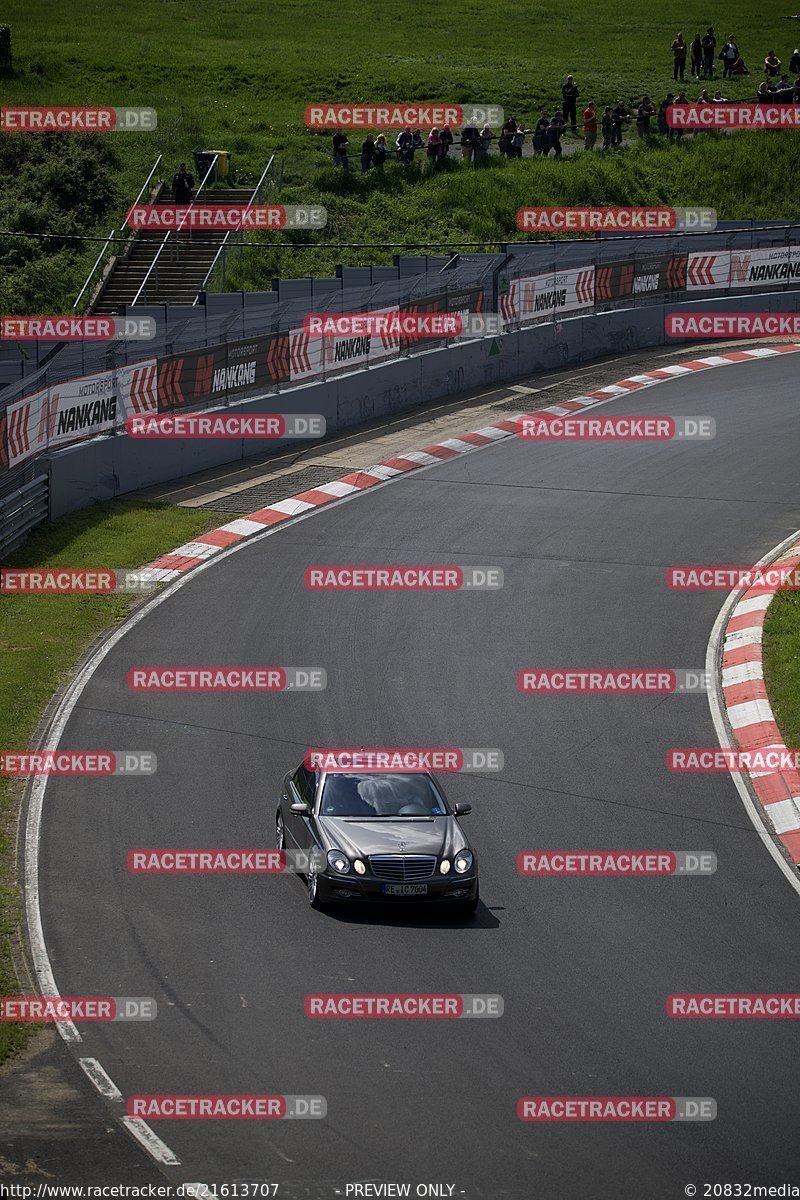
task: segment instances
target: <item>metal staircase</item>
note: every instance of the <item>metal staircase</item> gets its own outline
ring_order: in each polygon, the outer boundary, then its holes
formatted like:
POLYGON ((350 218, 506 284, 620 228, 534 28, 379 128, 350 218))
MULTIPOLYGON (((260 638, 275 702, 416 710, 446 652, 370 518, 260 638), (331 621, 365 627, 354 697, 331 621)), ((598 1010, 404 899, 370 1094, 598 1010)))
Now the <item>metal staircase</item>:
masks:
MULTIPOLYGON (((94 314, 108 314, 136 304, 194 304, 200 292, 205 290, 219 265, 224 266, 227 250, 241 242, 241 234, 214 230, 187 230, 160 232, 126 230, 122 235, 112 230, 73 307, 76 313, 86 301, 85 311, 94 314)), ((262 203, 265 190, 279 190, 280 183, 271 176, 274 160, 273 154, 255 188, 211 187, 215 164, 210 166, 195 193, 192 205, 206 202, 246 207, 262 203)), ((159 156, 134 203, 174 204, 171 191, 161 182, 152 183, 163 159, 159 156)))

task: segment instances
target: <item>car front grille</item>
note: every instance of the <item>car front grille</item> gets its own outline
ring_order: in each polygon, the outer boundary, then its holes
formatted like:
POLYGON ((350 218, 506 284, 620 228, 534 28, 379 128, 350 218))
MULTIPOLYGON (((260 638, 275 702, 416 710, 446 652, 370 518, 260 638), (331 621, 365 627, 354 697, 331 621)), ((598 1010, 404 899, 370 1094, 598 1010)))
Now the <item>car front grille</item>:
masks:
POLYGON ((412 882, 430 878, 434 874, 437 860, 435 856, 425 855, 410 855, 393 854, 389 855, 373 855, 368 858, 370 869, 376 878, 389 881, 404 882, 412 882))

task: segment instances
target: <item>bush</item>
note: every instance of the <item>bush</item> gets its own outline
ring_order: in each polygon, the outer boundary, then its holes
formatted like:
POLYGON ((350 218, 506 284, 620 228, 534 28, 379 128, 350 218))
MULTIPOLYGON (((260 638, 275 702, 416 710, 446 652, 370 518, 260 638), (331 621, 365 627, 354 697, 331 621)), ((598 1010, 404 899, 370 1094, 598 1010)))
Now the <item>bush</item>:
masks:
POLYGON ((10 26, 4 24, 0 24, 0 72, 7 74, 12 72, 11 31, 10 26))
POLYGON ((98 250, 97 244, 77 241, 78 236, 94 234, 100 224, 115 208, 118 196, 113 174, 118 164, 108 141, 97 135, 63 134, 36 135, 7 134, 0 138, 0 224, 3 228, 28 234, 47 233, 59 236, 47 238, 6 237, 0 240, 0 266, 2 310, 10 314, 68 310, 98 250))

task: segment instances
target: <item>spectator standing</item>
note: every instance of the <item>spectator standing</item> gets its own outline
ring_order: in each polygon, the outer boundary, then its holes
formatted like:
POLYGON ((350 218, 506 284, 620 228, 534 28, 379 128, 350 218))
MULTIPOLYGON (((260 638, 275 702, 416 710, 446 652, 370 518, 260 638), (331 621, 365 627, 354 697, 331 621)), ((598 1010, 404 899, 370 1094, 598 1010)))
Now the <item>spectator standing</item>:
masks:
POLYGON ((446 125, 440 132, 439 136, 440 146, 440 157, 444 158, 448 156, 450 148, 453 144, 454 139, 450 127, 446 125))
POLYGON ((644 95, 637 109, 637 114, 636 121, 639 137, 645 137, 649 135, 650 131, 650 119, 655 113, 655 108, 649 96, 644 95))
POLYGON ((178 171, 174 174, 172 182, 172 194, 174 202, 179 204, 191 202, 195 181, 193 176, 188 170, 185 162, 180 162, 178 171))
POLYGON ((549 157, 549 150, 553 149, 556 157, 562 157, 561 137, 566 127, 566 122, 563 114, 560 110, 555 113, 550 122, 548 130, 548 140, 547 153, 549 157))
POLYGON ((503 124, 498 142, 498 148, 500 153, 506 156, 510 156, 510 152, 513 144, 513 137, 517 127, 515 118, 512 114, 503 124))
POLYGON ((387 155, 386 139, 384 134, 380 134, 376 140, 375 145, 373 163, 375 169, 383 171, 387 155))
POLYGON ((479 138, 479 142, 476 159, 481 162, 485 161, 488 155, 494 136, 490 126, 487 123, 480 132, 479 138))
POLYGON ((583 115, 584 139, 584 150, 592 150, 596 144, 597 134, 597 120, 596 105, 594 101, 590 101, 584 110, 583 115))
POLYGON ((346 172, 350 170, 347 155, 348 139, 341 129, 334 132, 333 141, 333 166, 341 169, 346 172))
POLYGON ((668 123, 667 114, 669 108, 673 102, 673 96, 670 92, 660 103, 657 114, 657 128, 659 133, 663 135, 671 138, 673 132, 668 123))
POLYGON ((425 149, 425 144, 422 137, 421 131, 418 129, 413 131, 412 143, 414 151, 425 149))
POLYGON ((720 56, 723 62, 723 79, 732 77, 734 63, 739 57, 738 47, 732 34, 730 34, 726 43, 720 56))
POLYGON ((683 80, 685 69, 687 53, 687 46, 682 32, 679 32, 672 44, 673 62, 673 79, 677 81, 678 79, 683 80))
POLYGON ((572 133, 578 134, 576 104, 580 93, 572 74, 569 74, 561 88, 563 104, 562 108, 565 119, 565 122, 569 122, 572 133))
POLYGON ((703 46, 701 36, 698 31, 695 35, 690 47, 690 52, 691 74, 692 79, 701 79, 703 72, 703 46))
MULTIPOLYGON (((688 98, 685 91, 682 89, 674 99, 674 105, 685 105, 689 103, 688 98)), ((672 131, 672 135, 675 140, 680 140, 684 134, 684 128, 677 128, 672 131)))
POLYGON ((795 49, 789 61, 789 71, 791 74, 800 75, 800 49, 795 49))
POLYGON ((540 117, 535 126, 533 138, 534 156, 542 156, 547 154, 548 150, 548 131, 550 122, 549 115, 547 110, 542 110, 540 117))
POLYGON ((373 167, 375 156, 375 141, 370 133, 362 144, 361 151, 361 167, 362 173, 366 173, 373 167))
POLYGON ((619 99, 617 103, 612 110, 612 136, 611 143, 612 147, 622 144, 623 136, 622 128, 624 123, 628 118, 627 108, 623 99, 619 99))
POLYGON ((407 164, 413 162, 414 154, 414 140, 412 132, 410 128, 406 128, 399 133, 396 142, 397 157, 400 162, 407 164))
POLYGON ((774 50, 770 50, 766 56, 764 62, 764 71, 768 79, 776 77, 780 73, 781 62, 777 57, 774 50))
POLYGON ((612 143, 613 125, 612 111, 611 106, 606 106, 601 117, 601 129, 603 136, 602 152, 610 149, 612 143))
POLYGON ((713 71, 715 56, 715 48, 717 43, 713 27, 708 27, 706 35, 702 37, 703 57, 703 74, 705 78, 713 78, 713 71))
POLYGON ((477 127, 474 125, 466 125, 462 128, 461 135, 461 145, 462 159, 468 162, 472 161, 474 154, 475 156, 479 136, 477 127))
POLYGON ((517 158, 521 158, 523 154, 523 147, 527 131, 524 124, 521 121, 512 137, 511 157, 517 158))
POLYGON ((440 155, 440 141, 438 128, 432 128, 427 140, 426 153, 430 168, 433 169, 437 166, 440 155))

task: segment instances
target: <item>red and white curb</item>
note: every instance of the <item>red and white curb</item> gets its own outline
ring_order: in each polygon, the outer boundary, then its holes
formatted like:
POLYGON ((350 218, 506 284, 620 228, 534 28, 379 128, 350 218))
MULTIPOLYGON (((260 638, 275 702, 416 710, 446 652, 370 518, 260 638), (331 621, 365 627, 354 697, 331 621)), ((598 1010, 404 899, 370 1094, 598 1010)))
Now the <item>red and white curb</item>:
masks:
MULTIPOLYGON (((723 706, 735 745, 743 750, 767 749, 784 753, 786 748, 772 710, 765 686, 762 654, 763 632, 767 610, 778 588, 764 584, 757 584, 745 590, 730 610, 723 628, 720 669, 723 706)), ((771 828, 795 865, 800 865, 800 770, 784 769, 743 772, 771 828)), ((800 535, 794 535, 789 546, 784 546, 769 563, 786 568, 800 567, 800 535)))
MULTIPOLYGON (((231 545, 315 508, 332 503, 402 475, 466 454, 516 434, 518 420, 527 414, 522 412, 499 422, 418 450, 407 451, 384 462, 349 474, 340 479, 297 494, 253 512, 206 533, 147 564, 142 569, 145 578, 158 582, 169 582, 217 554, 231 545)), ((800 344, 782 344, 706 357, 671 365, 623 379, 617 383, 538 411, 562 416, 677 377, 719 366, 800 351, 800 344)))

